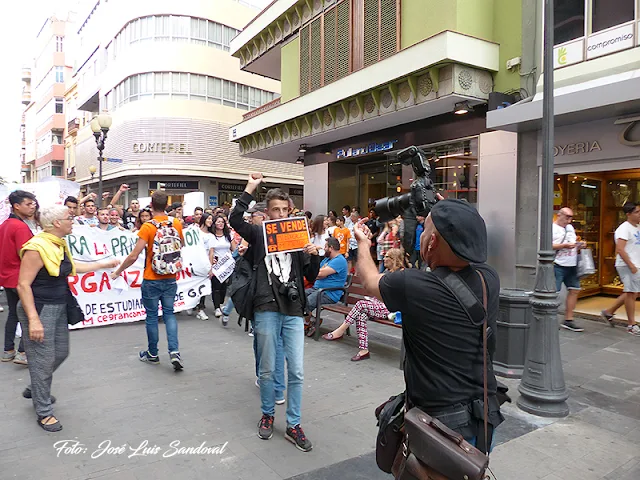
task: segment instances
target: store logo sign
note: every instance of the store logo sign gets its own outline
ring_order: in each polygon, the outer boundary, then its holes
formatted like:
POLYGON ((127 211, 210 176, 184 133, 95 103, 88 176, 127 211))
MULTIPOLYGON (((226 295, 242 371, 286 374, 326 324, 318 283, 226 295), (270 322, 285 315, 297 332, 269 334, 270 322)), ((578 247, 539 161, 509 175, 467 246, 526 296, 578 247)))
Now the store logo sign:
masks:
POLYGON ((580 40, 565 44, 554 48, 554 68, 562 67, 581 62, 584 60, 584 40, 580 38, 580 40))
POLYGON ((590 36, 587 42, 587 60, 618 51, 633 47, 635 43, 635 39, 634 24, 629 24, 590 36))
POLYGON ((619 134, 618 139, 621 144, 627 146, 635 147, 640 146, 640 140, 631 140, 631 132, 636 126, 640 127, 640 116, 635 116, 637 117, 624 118, 616 120, 615 123, 617 125, 627 125, 619 134))
POLYGON ((372 143, 366 146, 362 147, 350 147, 346 149, 339 149, 336 154, 337 159, 347 158, 365 155, 367 154, 385 151, 392 149, 394 144, 398 142, 398 140, 389 141, 380 143, 372 143))
POLYGON ((173 153, 180 154, 193 154, 189 150, 187 144, 181 143, 133 143, 133 153, 156 153, 169 154, 173 153))
POLYGON ((589 141, 587 142, 580 142, 563 145, 554 146, 554 156, 562 156, 580 154, 590 153, 594 151, 603 151, 598 141, 589 141))

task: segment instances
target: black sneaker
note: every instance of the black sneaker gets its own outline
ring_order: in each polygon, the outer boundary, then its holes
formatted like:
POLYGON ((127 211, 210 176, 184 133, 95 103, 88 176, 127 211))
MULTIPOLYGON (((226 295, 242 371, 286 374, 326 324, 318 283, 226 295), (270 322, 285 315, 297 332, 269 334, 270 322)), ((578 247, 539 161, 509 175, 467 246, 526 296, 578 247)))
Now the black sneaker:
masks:
POLYGON ((258 437, 264 440, 267 440, 271 438, 273 434, 273 427, 274 417, 264 413, 258 425, 258 437))
POLYGON ((308 440, 303 431, 299 424, 293 427, 287 427, 284 438, 295 444, 298 449, 304 452, 309 452, 312 448, 312 443, 308 440))
POLYGON ((140 351, 139 354, 139 360, 143 362, 145 362, 156 365, 159 364, 159 358, 156 354, 156 356, 151 355, 148 351, 140 351))
POLYGON ((565 320, 562 324, 561 326, 566 329, 576 332, 582 332, 585 330, 584 329, 580 327, 572 320, 565 320))
POLYGON ((183 366, 179 352, 171 352, 170 355, 170 361, 174 368, 174 370, 178 371, 183 369, 183 366))
POLYGON ((601 311, 601 316, 611 327, 615 327, 614 316, 615 315, 609 314, 604 310, 601 311))

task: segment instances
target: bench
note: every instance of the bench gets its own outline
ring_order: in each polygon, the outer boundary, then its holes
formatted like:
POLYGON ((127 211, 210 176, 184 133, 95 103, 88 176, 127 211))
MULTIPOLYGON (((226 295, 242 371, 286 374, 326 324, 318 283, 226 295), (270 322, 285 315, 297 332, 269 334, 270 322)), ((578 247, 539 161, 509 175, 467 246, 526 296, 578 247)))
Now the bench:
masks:
MULTIPOLYGON (((347 280, 344 287, 336 287, 320 289, 317 298, 315 326, 316 328, 313 336, 314 340, 318 341, 320 337, 320 326, 322 322, 321 314, 324 310, 342 315, 346 318, 349 313, 357 302, 364 299, 366 295, 364 287, 356 276, 348 275, 347 280), (342 290, 343 294, 339 302, 331 304, 322 304, 322 298, 325 292, 342 290)), ((402 328, 402 324, 397 324, 385 318, 369 318, 369 321, 385 325, 396 328, 402 328)), ((404 347, 404 343, 402 340, 401 345, 401 355, 400 368, 402 370, 405 356, 404 347)), ((345 333, 350 337, 350 326, 345 333)))

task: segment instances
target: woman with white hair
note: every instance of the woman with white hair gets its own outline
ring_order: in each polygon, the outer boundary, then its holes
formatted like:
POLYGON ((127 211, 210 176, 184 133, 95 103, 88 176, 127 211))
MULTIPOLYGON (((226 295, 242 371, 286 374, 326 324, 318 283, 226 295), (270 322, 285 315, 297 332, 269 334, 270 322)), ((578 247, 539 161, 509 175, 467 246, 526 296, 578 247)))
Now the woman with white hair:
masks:
POLYGON ((40 219, 43 230, 24 244, 20 254, 22 259, 17 288, 20 299, 17 311, 22 328, 25 348, 29 359, 29 371, 32 385, 23 392, 24 398, 32 398, 40 427, 49 432, 61 431, 62 426, 53 413, 52 404, 55 400, 50 393, 53 373, 68 356, 69 346, 69 337, 67 311, 71 294, 66 277, 117 266, 119 260, 109 260, 75 265, 64 237, 71 233, 74 219, 66 206, 56 205, 42 209, 40 219))

